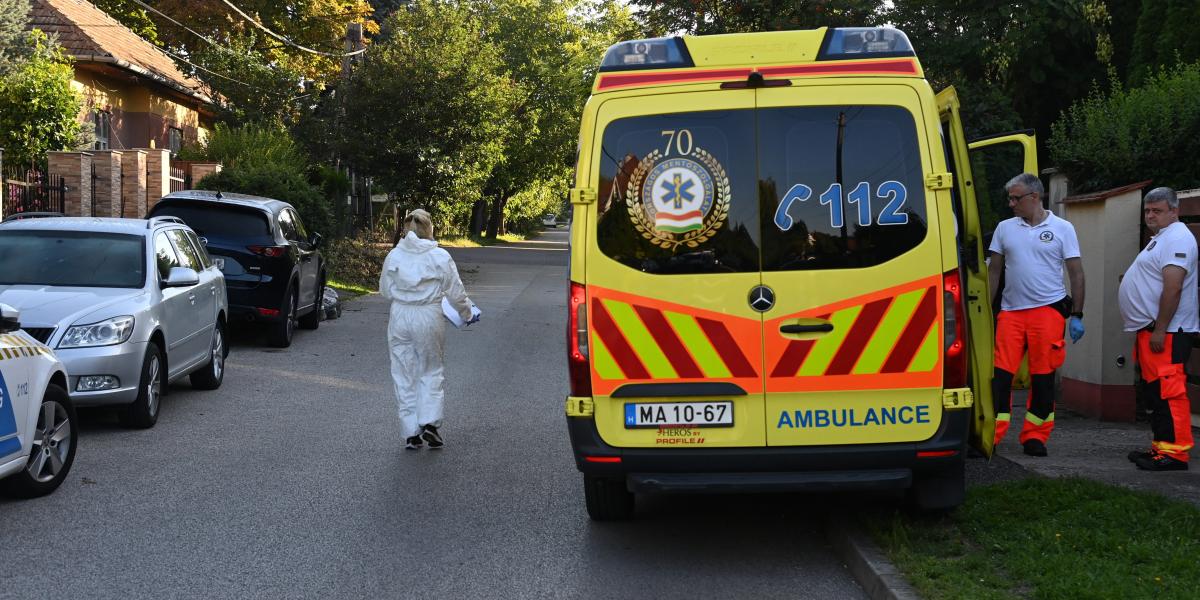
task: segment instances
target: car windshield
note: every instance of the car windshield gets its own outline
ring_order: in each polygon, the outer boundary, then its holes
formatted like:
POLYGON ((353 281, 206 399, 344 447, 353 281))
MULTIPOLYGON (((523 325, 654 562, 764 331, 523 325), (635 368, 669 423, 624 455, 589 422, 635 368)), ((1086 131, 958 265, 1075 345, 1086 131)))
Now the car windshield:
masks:
POLYGON ((145 275, 144 238, 134 235, 81 231, 48 231, 40 230, 6 231, 0 230, 0 285, 38 285, 72 287, 94 287, 139 288, 144 284, 145 275))
POLYGON ((219 206, 212 203, 195 204, 176 202, 162 204, 152 212, 154 216, 175 216, 181 219, 200 236, 238 238, 258 238, 270 235, 270 228, 265 214, 256 210, 230 206, 219 206))

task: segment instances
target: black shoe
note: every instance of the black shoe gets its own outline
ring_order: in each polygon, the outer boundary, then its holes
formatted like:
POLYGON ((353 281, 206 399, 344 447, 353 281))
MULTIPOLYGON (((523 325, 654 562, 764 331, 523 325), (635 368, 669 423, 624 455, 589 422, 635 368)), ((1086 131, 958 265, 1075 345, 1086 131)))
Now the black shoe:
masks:
POLYGON ((431 425, 425 425, 421 434, 421 438, 429 444, 430 449, 440 449, 444 446, 444 442, 436 427, 431 425))
POLYGON ((1163 454, 1155 454, 1149 457, 1138 458, 1135 463, 1139 469, 1151 471, 1165 471, 1188 470, 1188 462, 1178 460, 1163 454))
POLYGON ((422 442, 421 437, 417 436, 414 436, 406 438, 405 443, 405 450, 418 450, 423 446, 422 442))
POLYGON ((1128 453, 1127 457, 1130 462, 1136 463, 1138 459, 1151 459, 1156 453, 1152 450, 1135 450, 1128 453))
POLYGON ((1030 439, 1023 443, 1023 450, 1026 455, 1040 457, 1044 457, 1048 455, 1046 447, 1041 441, 1034 439, 1030 439))

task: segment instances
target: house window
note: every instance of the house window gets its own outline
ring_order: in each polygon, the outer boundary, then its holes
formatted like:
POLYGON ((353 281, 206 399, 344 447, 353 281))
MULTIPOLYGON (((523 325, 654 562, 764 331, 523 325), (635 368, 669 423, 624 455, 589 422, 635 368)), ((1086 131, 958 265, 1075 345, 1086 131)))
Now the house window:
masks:
POLYGON ((93 112, 93 120, 96 140, 94 145, 94 149, 99 150, 106 150, 110 148, 111 127, 112 119, 110 112, 97 110, 93 112))
POLYGON ((183 139, 183 132, 181 128, 171 127, 168 130, 168 141, 167 145, 172 155, 177 155, 181 150, 183 139))

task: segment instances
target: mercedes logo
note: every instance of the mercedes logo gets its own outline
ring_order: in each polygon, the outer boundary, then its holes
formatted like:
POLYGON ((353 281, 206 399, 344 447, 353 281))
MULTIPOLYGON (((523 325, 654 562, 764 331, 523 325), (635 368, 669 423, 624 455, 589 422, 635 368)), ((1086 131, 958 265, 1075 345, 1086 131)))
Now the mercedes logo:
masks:
POLYGON ((771 309, 775 303, 774 292, 768 286, 760 285, 752 289, 749 295, 749 302, 751 307, 756 311, 761 312, 765 312, 771 309))

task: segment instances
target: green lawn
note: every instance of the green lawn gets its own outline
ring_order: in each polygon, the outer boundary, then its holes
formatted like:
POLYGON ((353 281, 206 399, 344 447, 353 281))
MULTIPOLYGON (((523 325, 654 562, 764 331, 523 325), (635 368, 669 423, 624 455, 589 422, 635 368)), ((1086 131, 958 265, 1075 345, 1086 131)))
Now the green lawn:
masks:
POLYGON ((967 502, 952 515, 938 518, 924 518, 903 513, 868 517, 866 527, 923 598, 1005 599, 1010 598, 1064 599, 1087 598, 1200 598, 1200 509, 1187 503, 1080 479, 1030 479, 970 489, 967 502))
POLYGON ((351 283, 342 282, 334 280, 329 280, 326 284, 337 291, 342 300, 356 297, 362 295, 372 293, 376 290, 351 283))
POLYGON ((495 239, 479 236, 457 236, 438 238, 438 242, 440 246, 461 248, 466 247, 477 247, 499 245, 526 240, 525 236, 514 234, 501 234, 495 239))

